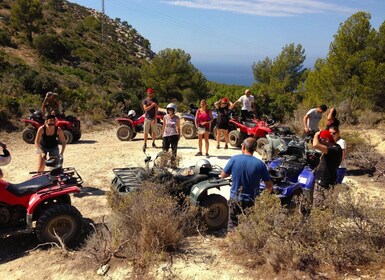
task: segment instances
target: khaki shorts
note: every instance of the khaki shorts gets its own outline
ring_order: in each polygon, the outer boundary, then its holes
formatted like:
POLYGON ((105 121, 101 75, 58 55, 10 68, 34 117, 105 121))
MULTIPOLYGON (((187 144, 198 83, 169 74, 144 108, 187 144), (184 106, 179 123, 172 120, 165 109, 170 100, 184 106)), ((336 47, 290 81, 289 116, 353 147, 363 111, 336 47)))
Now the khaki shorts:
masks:
POLYGON ((156 120, 154 124, 153 121, 154 120, 148 119, 146 118, 144 121, 144 125, 143 127, 144 133, 149 133, 150 131, 150 127, 152 131, 152 132, 156 133, 157 125, 156 120))

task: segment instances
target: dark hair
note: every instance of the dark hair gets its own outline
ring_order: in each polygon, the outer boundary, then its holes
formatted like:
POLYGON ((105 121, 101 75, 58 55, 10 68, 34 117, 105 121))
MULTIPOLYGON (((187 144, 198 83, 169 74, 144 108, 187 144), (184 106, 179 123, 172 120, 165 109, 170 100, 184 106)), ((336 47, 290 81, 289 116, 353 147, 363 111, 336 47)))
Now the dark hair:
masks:
POLYGON ((331 128, 332 129, 336 131, 336 133, 339 133, 340 132, 339 127, 335 125, 331 125, 329 128, 329 132, 331 128))
POLYGON ((54 119, 57 117, 53 114, 47 113, 45 117, 46 120, 50 119, 54 119))
POLYGON ((336 109, 333 109, 332 115, 331 115, 334 119, 336 117, 337 113, 336 109))
POLYGON ((323 104, 318 107, 324 112, 326 112, 328 108, 325 104, 323 104))
POLYGON ((246 150, 250 153, 254 153, 254 150, 255 152, 257 146, 257 142, 255 138, 251 137, 246 138, 243 142, 242 145, 244 145, 246 150))

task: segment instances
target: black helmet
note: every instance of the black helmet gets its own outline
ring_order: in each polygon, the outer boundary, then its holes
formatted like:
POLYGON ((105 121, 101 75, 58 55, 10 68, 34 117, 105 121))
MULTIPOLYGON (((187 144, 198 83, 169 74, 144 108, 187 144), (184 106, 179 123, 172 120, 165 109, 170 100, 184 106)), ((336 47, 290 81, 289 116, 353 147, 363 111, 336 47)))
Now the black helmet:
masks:
POLYGON ((3 155, 0 155, 0 166, 4 166, 10 163, 11 159, 11 156, 8 150, 7 149, 3 149, 3 155))
POLYGON ((194 172, 197 174, 208 174, 212 169, 212 167, 209 161, 205 159, 201 159, 197 161, 195 166, 194 168, 194 172))
POLYGON ((58 167, 62 165, 63 159, 61 156, 52 156, 51 158, 51 156, 47 159, 46 157, 45 161, 45 165, 49 167, 58 167))

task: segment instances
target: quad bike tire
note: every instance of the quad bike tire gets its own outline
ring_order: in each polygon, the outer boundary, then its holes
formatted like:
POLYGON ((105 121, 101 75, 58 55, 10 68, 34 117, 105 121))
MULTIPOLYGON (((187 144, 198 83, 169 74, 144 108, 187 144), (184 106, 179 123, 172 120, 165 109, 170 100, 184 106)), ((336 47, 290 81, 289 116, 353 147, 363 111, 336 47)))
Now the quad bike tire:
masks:
POLYGON ((229 211, 227 201, 223 196, 216 194, 211 194, 204 198, 201 204, 206 210, 205 214, 204 214, 203 218, 208 230, 218 230, 226 227, 228 219, 229 211))
MULTIPOLYGON (((215 141, 217 138, 217 127, 214 127, 213 130, 213 134, 215 141)), ((220 141, 223 142, 225 141, 225 136, 223 131, 222 130, 220 137, 220 141)))
POLYGON ((66 141, 67 144, 71 144, 74 140, 74 137, 71 131, 67 130, 63 130, 63 131, 66 141))
POLYGON ((131 127, 126 125, 120 125, 117 130, 116 134, 117 138, 121 141, 128 141, 132 139, 134 133, 131 127))
POLYGON ((22 132, 22 137, 25 142, 29 144, 34 144, 36 136, 37 131, 36 130, 36 129, 30 127, 26 127, 22 132))
MULTIPOLYGON (((161 123, 157 123, 156 126, 156 130, 155 139, 162 139, 162 131, 163 125, 161 123)), ((152 132, 150 128, 150 134, 152 137, 152 132)))
POLYGON ((50 207, 43 212, 40 216, 37 221, 35 230, 37 237, 41 242, 45 243, 49 242, 60 243, 55 234, 56 233, 66 245, 70 245, 74 243, 78 238, 82 230, 83 224, 83 220, 82 216, 78 210, 74 207, 69 204, 57 204, 50 207))
POLYGON ((229 134, 229 144, 234 147, 240 147, 242 143, 243 139, 240 132, 237 130, 231 130, 229 134))
POLYGON ((80 140, 81 136, 81 132, 75 134, 74 132, 73 137, 73 141, 75 142, 80 140))
POLYGON ((193 139, 197 137, 197 130, 194 124, 190 122, 186 122, 182 124, 181 132, 182 134, 185 139, 193 139))
POLYGON ((257 140, 257 145, 256 149, 257 153, 263 157, 264 158, 266 158, 267 154, 267 152, 266 148, 268 144, 268 142, 267 138, 263 137, 257 140))

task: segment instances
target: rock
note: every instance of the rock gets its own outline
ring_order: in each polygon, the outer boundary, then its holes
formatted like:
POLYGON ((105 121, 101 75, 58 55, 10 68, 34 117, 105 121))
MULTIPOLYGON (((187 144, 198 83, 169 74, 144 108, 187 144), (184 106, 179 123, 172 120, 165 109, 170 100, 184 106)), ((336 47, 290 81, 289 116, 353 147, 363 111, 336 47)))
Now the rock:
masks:
POLYGON ((109 265, 107 264, 102 266, 97 270, 97 274, 101 276, 103 276, 107 273, 109 269, 109 265))

